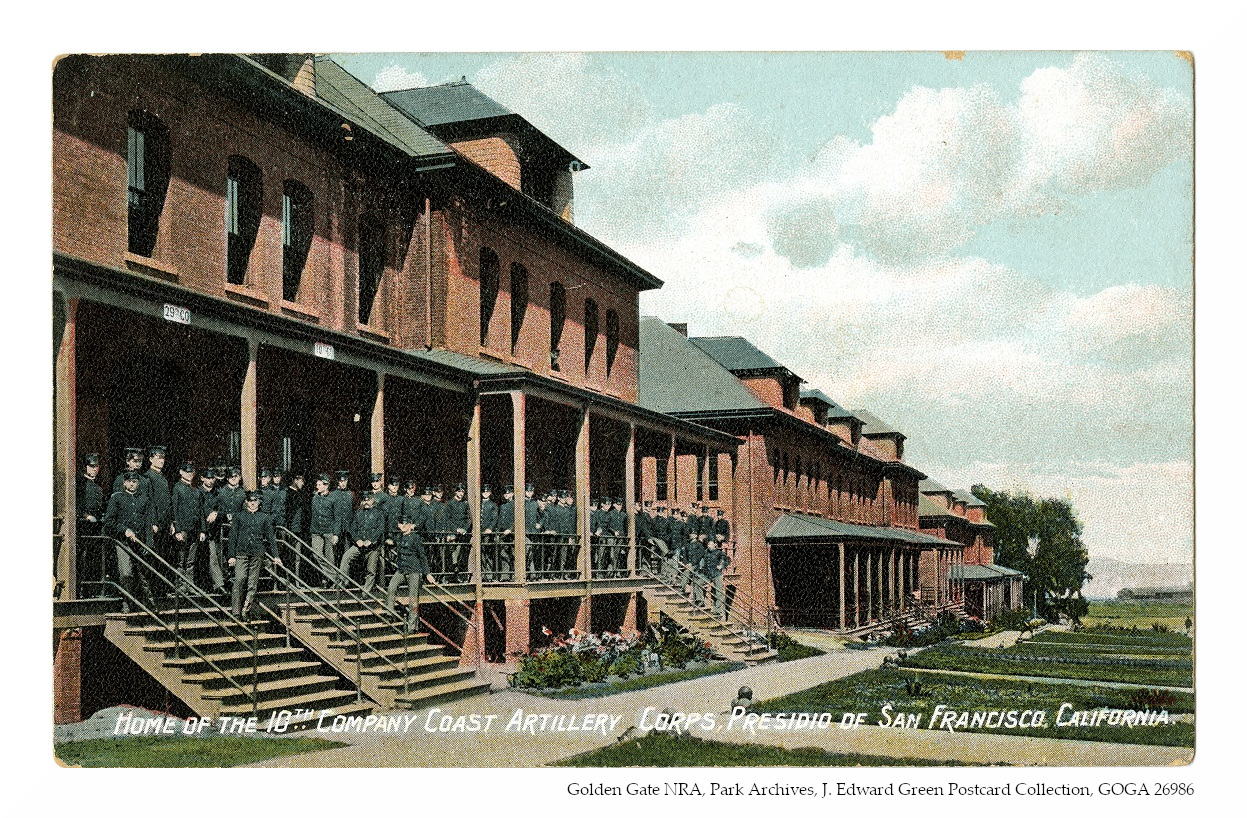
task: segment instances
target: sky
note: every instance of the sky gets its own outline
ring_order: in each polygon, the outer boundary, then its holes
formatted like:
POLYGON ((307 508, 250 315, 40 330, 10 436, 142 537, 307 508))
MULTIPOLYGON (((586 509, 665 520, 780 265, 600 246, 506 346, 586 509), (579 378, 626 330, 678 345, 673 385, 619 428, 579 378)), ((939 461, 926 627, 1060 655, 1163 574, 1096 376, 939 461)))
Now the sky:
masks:
POLYGON ((1192 553, 1193 102, 1191 62, 1172 51, 1137 52, 968 52, 959 60, 939 52, 387 54, 334 55, 346 68, 381 91, 467 79, 536 125, 591 166, 576 176, 575 223, 665 280, 663 289, 641 295, 642 313, 684 323, 694 335, 742 335, 848 407, 868 409, 907 434, 906 460, 949 487, 986 486, 1070 499, 1079 514, 1090 555, 1134 562, 1188 562, 1192 553))

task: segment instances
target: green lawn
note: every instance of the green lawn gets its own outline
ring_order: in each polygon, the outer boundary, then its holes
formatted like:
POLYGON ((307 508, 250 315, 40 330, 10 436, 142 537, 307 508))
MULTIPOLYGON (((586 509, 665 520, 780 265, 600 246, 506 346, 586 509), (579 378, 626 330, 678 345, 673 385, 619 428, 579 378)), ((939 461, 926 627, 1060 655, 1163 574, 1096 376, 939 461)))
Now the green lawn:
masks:
POLYGON ((1081 620, 1085 626, 1108 625, 1116 627, 1150 629, 1154 623, 1168 627, 1171 631, 1183 631, 1187 617, 1194 618, 1193 605, 1188 603, 1157 603, 1102 601, 1090 601, 1088 614, 1081 620))
POLYGON ((692 737, 675 737, 658 734, 652 734, 561 761, 554 766, 571 767, 754 767, 777 766, 800 767, 849 766, 966 766, 954 762, 909 758, 833 753, 814 748, 787 749, 762 745, 724 743, 692 737))
POLYGON ((739 662, 721 662, 702 667, 633 677, 609 683, 589 684, 580 687, 551 690, 535 688, 516 688, 528 693, 558 699, 578 699, 595 698, 643 689, 742 669, 745 665, 739 662))
POLYGON ((1059 644, 1096 645, 1127 645, 1143 647, 1166 647, 1191 649, 1194 641, 1186 635, 1151 631, 1113 631, 1105 630, 1093 631, 1083 630, 1078 632, 1043 631, 1032 637, 1031 641, 1059 644))
POLYGON ((1192 673, 1188 662, 1176 660, 1177 667, 1168 667, 1161 665, 1175 660, 1131 660, 1149 664, 1133 666, 1112 663, 1108 659, 1096 663, 1093 657, 1084 657, 1080 662, 1038 661, 1032 658, 1003 650, 982 649, 951 645, 937 645, 909 657, 904 666, 921 668, 1025 676, 1075 679, 1147 685, 1188 687, 1192 686, 1192 673))
MULTIPOLYGON (((1075 711, 1109 709, 1137 709, 1141 691, 1007 680, 968 680, 964 677, 936 674, 906 674, 903 669, 879 669, 868 671, 758 704, 760 713, 829 712, 836 714, 867 712, 870 725, 881 721, 881 708, 890 702, 892 718, 898 713, 920 713, 919 724, 925 729, 937 704, 953 710, 1046 710, 1048 727, 1036 728, 969 729, 970 732, 987 732, 1045 737, 1175 746, 1193 746, 1193 725, 1183 723, 1132 728, 1102 724, 1094 727, 1054 726, 1062 703, 1069 703, 1075 711), (911 696, 906 692, 906 681, 916 678, 923 684, 919 694, 911 696)), ((1194 712, 1194 694, 1177 692, 1166 696, 1165 708, 1172 715, 1194 712)))
POLYGON ((207 737, 163 737, 150 736, 95 739, 54 744, 54 753, 65 765, 87 767, 231 767, 283 756, 341 747, 343 743, 307 738, 248 738, 236 736, 207 737))

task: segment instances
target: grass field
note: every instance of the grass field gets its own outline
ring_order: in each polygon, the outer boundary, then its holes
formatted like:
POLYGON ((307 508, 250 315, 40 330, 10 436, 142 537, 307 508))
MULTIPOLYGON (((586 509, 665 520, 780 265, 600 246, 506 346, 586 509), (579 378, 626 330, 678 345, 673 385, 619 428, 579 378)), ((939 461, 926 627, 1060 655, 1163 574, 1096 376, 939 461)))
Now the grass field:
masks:
POLYGON ((256 762, 272 758, 346 746, 338 742, 304 738, 247 738, 235 736, 211 737, 159 737, 149 736, 96 739, 61 743, 54 745, 54 754, 66 765, 86 767, 232 767, 256 762))
POLYGON ((1043 631, 1032 637, 1031 641, 1058 644, 1102 646, 1107 645, 1128 645, 1142 647, 1159 647, 1182 648, 1189 651, 1193 645, 1193 640, 1184 634, 1147 631, 1083 631, 1074 632, 1043 631))
POLYGON ((606 696, 643 689, 733 671, 746 667, 742 662, 720 662, 713 664, 691 669, 639 676, 608 683, 588 684, 573 688, 551 689, 525 688, 524 692, 551 698, 574 700, 606 696))
POLYGON ((1087 627, 1106 625, 1127 628, 1151 629, 1154 624, 1160 624, 1172 631, 1183 632, 1187 617, 1194 619, 1193 604, 1101 601, 1089 601, 1089 612, 1081 621, 1087 627))
POLYGON ((1078 657, 1077 661, 1060 661, 1061 655, 1051 657, 1053 661, 1040 661, 1038 655, 1012 651, 1025 651, 1025 646, 1001 650, 982 649, 952 645, 937 645, 907 658, 905 665, 911 667, 984 673, 1125 683, 1143 686, 1167 686, 1188 687, 1192 685, 1191 660, 1173 659, 1130 659, 1135 665, 1120 664, 1118 660, 1095 655, 1078 657))
MULTIPOLYGON (((1174 746, 1193 746, 1193 724, 1183 723, 1135 728, 1102 724, 1091 727, 1055 726, 1062 704, 1069 703, 1064 721, 1069 721, 1068 710, 1138 709, 1142 696, 1140 691, 1049 683, 1002 680, 982 680, 936 674, 921 674, 922 689, 913 696, 906 691, 906 682, 917 675, 894 669, 879 669, 864 672, 759 704, 760 713, 822 713, 869 712, 869 724, 879 722, 883 705, 891 705, 890 718, 901 712, 922 714, 918 723, 925 729, 936 705, 959 711, 990 710, 1045 710, 1047 727, 1033 728, 971 729, 967 732, 987 732, 1044 737, 1174 746)), ((1164 708, 1172 715, 1194 712, 1194 694, 1178 692, 1164 696, 1164 708)))
POLYGON ((650 735, 617 744, 559 762, 556 766, 567 767, 754 767, 777 766, 797 767, 858 766, 966 766, 953 762, 922 759, 834 753, 815 748, 786 749, 762 745, 725 743, 691 737, 676 737, 659 734, 650 735))

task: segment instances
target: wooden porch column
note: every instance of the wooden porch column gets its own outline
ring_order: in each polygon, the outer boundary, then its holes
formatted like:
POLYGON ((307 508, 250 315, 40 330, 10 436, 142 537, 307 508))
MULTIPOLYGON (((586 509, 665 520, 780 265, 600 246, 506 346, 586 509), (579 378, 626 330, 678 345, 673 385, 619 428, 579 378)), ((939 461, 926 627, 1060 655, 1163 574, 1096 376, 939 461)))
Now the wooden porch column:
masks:
MULTIPOLYGON (((526 468, 525 456, 526 452, 526 396, 521 390, 510 391, 513 414, 513 454, 514 516, 514 580, 519 583, 524 583, 526 579, 526 525, 524 503, 525 498, 526 468)), ((508 638, 511 630, 510 620, 512 607, 509 601, 507 605, 508 623, 508 638)), ((525 621, 525 652, 527 652, 527 621, 525 621)), ((524 615, 527 619, 527 604, 525 603, 524 615)))
POLYGON ((54 428, 56 456, 54 513, 61 517, 61 546, 56 558, 55 579, 62 584, 59 590, 59 600, 77 600, 76 560, 77 552, 76 521, 77 454, 76 447, 76 321, 77 299, 65 299, 65 323, 55 364, 54 428))
POLYGON ((861 625, 861 607, 860 603, 861 591, 860 564, 860 551, 856 546, 854 549, 854 580, 853 585, 854 595, 854 624, 855 628, 861 625))
POLYGON ((896 583, 897 574, 896 563, 897 552, 895 546, 889 550, 888 559, 888 571, 889 595, 891 602, 891 606, 894 611, 899 608, 899 602, 896 583))
POLYGON ((846 599, 845 589, 846 581, 845 548, 843 541, 838 544, 839 560, 839 623, 841 631, 846 629, 846 609, 845 611, 846 599))
MULTIPOLYGON (((635 472, 636 426, 634 422, 629 422, 629 439, 625 454, 625 510, 627 521, 627 535, 629 539, 629 547, 627 561, 627 568, 628 576, 634 576, 637 562, 636 553, 637 549, 636 526, 636 498, 635 472)), ((630 604, 635 605, 635 600, 630 604)))
POLYGON ((385 473, 384 422, 384 406, 385 374, 381 372, 376 372, 376 394, 371 416, 370 433, 371 471, 375 473, 385 473))
POLYGON ((258 340, 248 337, 248 361, 241 392, 240 463, 243 483, 247 489, 254 490, 258 484, 257 455, 257 405, 258 399, 257 374, 258 340))
POLYGON ((576 531, 579 535, 581 544, 577 561, 577 569, 582 580, 586 582, 592 582, 591 543, 589 533, 590 455, 590 415, 587 404, 582 408, 575 449, 574 501, 576 505, 576 531))
POLYGON ((868 623, 874 619, 874 596, 872 586, 872 575, 874 571, 872 553, 870 547, 867 547, 865 556, 866 562, 865 586, 866 606, 866 621, 868 623))
POLYGON ((667 463, 667 492, 668 496, 667 501, 669 508, 677 501, 678 495, 677 486, 676 447, 674 434, 669 435, 669 449, 667 463))
MULTIPOLYGON (((482 411, 480 394, 476 394, 474 398, 467 443, 466 459, 467 495, 471 524, 471 539, 469 569, 475 579, 477 608, 481 608, 480 622, 475 621, 483 636, 483 607, 481 563, 481 544, 482 536, 480 523, 481 485, 481 433, 482 411)), ((479 649, 483 652, 483 638, 479 649)), ((374 464, 374 470, 381 471, 374 464)))

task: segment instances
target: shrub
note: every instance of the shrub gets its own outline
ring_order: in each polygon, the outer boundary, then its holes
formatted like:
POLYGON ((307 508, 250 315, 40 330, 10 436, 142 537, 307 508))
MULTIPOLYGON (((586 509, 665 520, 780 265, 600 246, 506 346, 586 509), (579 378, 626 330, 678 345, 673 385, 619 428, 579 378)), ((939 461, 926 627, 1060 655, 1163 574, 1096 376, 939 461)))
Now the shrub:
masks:
POLYGON ((1167 710, 1173 707, 1177 700, 1176 696, 1172 691, 1156 689, 1141 689, 1134 692, 1131 696, 1129 705, 1132 709, 1141 710, 1167 710))

